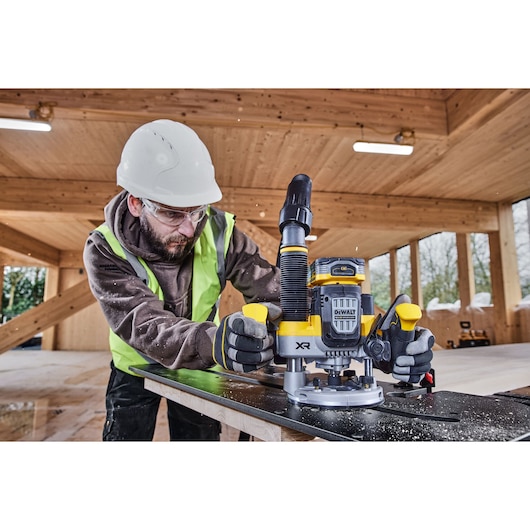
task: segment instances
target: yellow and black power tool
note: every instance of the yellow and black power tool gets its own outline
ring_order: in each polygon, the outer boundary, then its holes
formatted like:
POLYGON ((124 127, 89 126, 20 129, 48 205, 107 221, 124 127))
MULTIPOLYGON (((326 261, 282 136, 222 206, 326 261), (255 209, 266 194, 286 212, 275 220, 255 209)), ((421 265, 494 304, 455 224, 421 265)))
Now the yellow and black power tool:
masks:
POLYGON ((283 314, 276 333, 277 353, 286 367, 283 387, 291 402, 332 408, 377 406, 384 401, 383 391, 373 376, 373 363, 391 366, 392 357, 398 355, 414 337, 414 327, 421 314, 420 308, 405 297, 398 298, 384 317, 374 315, 373 295, 361 293, 361 283, 365 279, 363 259, 348 257, 318 258, 308 268, 308 251, 305 240, 311 229, 312 214, 310 209, 311 181, 307 175, 299 174, 293 178, 288 188, 285 203, 280 213, 279 227, 282 235, 278 258, 281 275, 280 303, 283 314), (303 362, 314 363, 327 374, 327 379, 315 376, 310 382, 303 362), (364 363, 364 375, 357 376, 355 372, 348 369, 352 360, 364 363))

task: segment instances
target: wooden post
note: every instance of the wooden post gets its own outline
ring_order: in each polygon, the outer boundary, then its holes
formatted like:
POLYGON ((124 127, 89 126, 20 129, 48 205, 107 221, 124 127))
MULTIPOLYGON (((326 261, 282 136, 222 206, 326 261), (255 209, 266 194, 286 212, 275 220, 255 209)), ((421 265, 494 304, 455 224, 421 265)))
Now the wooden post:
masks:
POLYGON ((369 265, 369 260, 368 258, 364 258, 365 262, 365 279, 362 284, 361 287, 362 293, 371 294, 371 277, 369 265))
POLYGON ((458 280, 461 309, 464 310, 470 306, 473 300, 475 293, 475 287, 474 272, 472 260, 472 255, 470 243, 470 234, 466 233, 456 233, 457 255, 458 280))
POLYGON ((398 272, 398 264, 397 251, 395 248, 389 250, 390 270, 390 300, 393 300, 400 294, 399 290, 400 288, 398 272))
POLYGON ((410 241, 411 279, 411 284, 412 302, 423 308, 424 307, 421 280, 421 267, 419 247, 419 240, 410 241))
POLYGON ((514 343, 518 335, 516 328, 515 308, 522 298, 518 269, 514 230, 512 203, 498 203, 499 231, 489 233, 491 282, 495 321, 495 336, 497 344, 503 344, 514 343))
MULTIPOLYGON (((44 302, 56 296, 59 292, 59 267, 47 267, 46 273, 44 295, 44 302)), ((42 333, 42 339, 41 348, 44 350, 56 350, 57 334, 57 325, 53 325, 46 329, 42 333)))
MULTIPOLYGON (((4 314, 2 313, 3 306, 2 302, 3 298, 3 294, 4 276, 4 265, 3 261, 0 260, 0 315, 4 314)), ((2 323, 0 318, 0 324, 2 323)))

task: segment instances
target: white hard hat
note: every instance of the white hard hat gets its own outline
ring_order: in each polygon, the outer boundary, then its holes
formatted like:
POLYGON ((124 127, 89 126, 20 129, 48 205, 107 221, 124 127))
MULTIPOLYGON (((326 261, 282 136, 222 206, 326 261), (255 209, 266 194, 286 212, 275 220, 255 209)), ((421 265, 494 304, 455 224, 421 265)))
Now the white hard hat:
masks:
POLYGON ((149 199, 173 207, 188 207, 214 203, 222 199, 222 193, 215 180, 215 172, 208 150, 195 131, 181 123, 163 119, 144 124, 134 131, 124 146, 121 157, 121 161, 117 169, 117 184, 136 197, 149 199))

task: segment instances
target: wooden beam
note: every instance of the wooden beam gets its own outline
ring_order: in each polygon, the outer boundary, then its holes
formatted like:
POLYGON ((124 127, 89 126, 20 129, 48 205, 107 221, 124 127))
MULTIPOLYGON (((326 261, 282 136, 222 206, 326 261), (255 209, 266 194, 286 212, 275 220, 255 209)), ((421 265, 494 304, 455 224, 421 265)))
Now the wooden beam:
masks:
POLYGON ((57 216, 63 214, 83 216, 96 219, 101 218, 103 208, 106 204, 121 188, 117 187, 115 183, 108 183, 93 181, 14 177, 0 177, 0 182, 3 192, 0 196, 0 212, 23 212, 31 218, 31 212, 35 213, 44 212, 53 213, 57 216))
MULTIPOLYGON (((320 229, 347 228, 354 226, 365 226, 371 229, 398 230, 416 229, 420 226, 433 231, 484 232, 498 229, 498 222, 495 204, 478 201, 429 199, 312 191, 311 206, 313 214, 313 226, 320 229)), ((281 209, 285 200, 284 190, 229 188, 224 188, 220 207, 235 213, 240 218, 254 222, 259 226, 278 226, 278 213, 281 209)))
POLYGON ((36 239, 15 230, 5 225, 0 224, 0 248, 10 251, 43 263, 44 264, 58 265, 60 254, 58 250, 36 239))
POLYGON ((421 135, 447 136, 447 126, 445 102, 435 90, 294 89, 108 89, 104 90, 66 89, 12 89, 0 91, 0 104, 24 106, 24 113, 35 107, 39 101, 56 103, 55 114, 59 119, 65 111, 75 111, 84 119, 102 119, 106 114, 112 117, 136 116, 143 119, 172 118, 191 125, 227 125, 236 127, 244 125, 290 127, 299 125, 306 127, 315 126, 357 128, 362 124, 366 128, 399 130, 403 127, 413 129, 421 135))
MULTIPOLYGON (((498 230, 497 210, 494 203, 470 200, 430 199, 313 191, 312 197, 313 225, 315 229, 345 228, 362 225, 374 229, 415 229, 422 226, 433 231, 474 232, 486 232, 498 230)), ((120 189, 113 183, 86 181, 67 181, 51 179, 0 177, 0 186, 3 191, 0 195, 0 212, 22 211, 26 217, 32 214, 26 212, 29 203, 33 212, 49 212, 58 217, 62 214, 84 216, 97 219, 102 215, 103 207, 120 189)), ((285 191, 257 188, 223 187, 223 200, 216 205, 236 214, 240 220, 248 220, 261 227, 278 227, 278 213, 285 202, 285 191)))
POLYGON ((448 131, 453 143, 456 135, 467 134, 472 130, 476 129, 485 124, 520 98, 527 94, 528 90, 517 89, 511 90, 489 89, 472 89, 468 90, 455 90, 447 100, 447 109, 448 131))
POLYGON ((60 259, 59 268, 84 268, 83 255, 83 251, 60 251, 60 259))
POLYGON ((280 426, 223 405, 170 386, 160 382, 145 378, 144 383, 145 388, 170 400, 181 404, 198 412, 257 438, 260 440, 277 442, 282 441, 306 441, 314 439, 314 436, 309 435, 295 431, 286 427, 280 426))
POLYGON ((84 280, 54 297, 25 312, 0 326, 0 354, 5 352, 15 347, 51 326, 55 325, 77 312, 96 302, 85 279, 84 280))

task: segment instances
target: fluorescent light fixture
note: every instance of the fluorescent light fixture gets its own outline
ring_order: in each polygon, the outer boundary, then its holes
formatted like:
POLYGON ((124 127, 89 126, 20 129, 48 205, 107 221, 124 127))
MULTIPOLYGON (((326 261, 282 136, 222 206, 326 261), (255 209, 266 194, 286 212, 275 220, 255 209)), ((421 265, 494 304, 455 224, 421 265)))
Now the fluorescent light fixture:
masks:
POLYGON ((46 132, 51 131, 52 128, 50 123, 46 121, 40 121, 24 119, 4 118, 0 118, 0 129, 11 129, 33 131, 42 131, 46 132))
POLYGON ((0 117, 0 129, 10 129, 32 131, 39 131, 48 132, 52 130, 51 122, 54 116, 54 108, 57 104, 54 102, 39 102, 37 107, 29 111, 29 115, 30 119, 0 117))
POLYGON ((413 145, 401 144, 394 143, 396 144, 374 142, 356 141, 353 145, 353 150, 356 152, 382 154, 407 155, 413 154, 413 145))
POLYGON ((305 241, 315 241, 319 238, 317 237, 319 236, 310 234, 305 237, 305 241))

